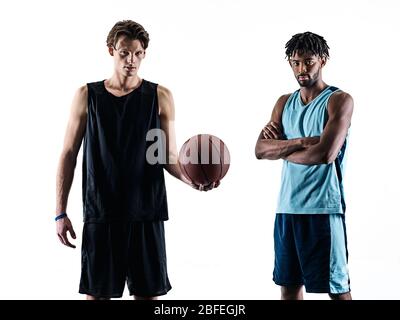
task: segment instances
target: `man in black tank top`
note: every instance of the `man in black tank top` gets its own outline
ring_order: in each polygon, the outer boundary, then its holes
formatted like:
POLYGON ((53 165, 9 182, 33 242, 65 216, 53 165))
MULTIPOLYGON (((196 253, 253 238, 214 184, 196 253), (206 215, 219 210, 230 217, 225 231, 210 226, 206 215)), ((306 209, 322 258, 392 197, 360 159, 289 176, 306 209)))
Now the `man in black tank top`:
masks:
POLYGON ((75 239, 75 234, 70 220, 66 214, 67 200, 73 178, 77 155, 83 139, 82 191, 84 220, 82 240, 82 271, 79 292, 87 295, 87 299, 108 299, 122 296, 126 281, 131 295, 138 299, 152 299, 171 290, 167 272, 163 221, 168 220, 167 198, 164 179, 164 168, 176 178, 197 189, 206 191, 216 187, 218 183, 207 186, 196 186, 183 175, 177 161, 177 150, 174 127, 174 105, 171 92, 166 88, 138 77, 137 73, 146 51, 149 40, 148 34, 141 25, 128 19, 115 24, 107 38, 108 51, 114 60, 114 73, 110 79, 88 83, 77 90, 74 98, 57 175, 57 197, 56 220, 58 238, 64 245, 75 248, 68 239, 67 232, 75 239))

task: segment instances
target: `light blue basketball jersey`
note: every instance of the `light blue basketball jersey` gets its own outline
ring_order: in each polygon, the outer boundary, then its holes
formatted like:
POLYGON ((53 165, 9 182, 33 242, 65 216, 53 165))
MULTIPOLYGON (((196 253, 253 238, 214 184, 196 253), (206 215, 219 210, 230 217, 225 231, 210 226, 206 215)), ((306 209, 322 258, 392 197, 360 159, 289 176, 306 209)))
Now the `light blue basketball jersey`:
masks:
MULTIPOLYGON (((281 186, 278 204, 277 213, 304 214, 320 214, 345 213, 345 203, 342 179, 344 170, 347 140, 347 135, 345 141, 335 161, 331 164, 309 165, 296 164, 284 159, 281 180, 281 186)), ((303 104, 300 94, 300 90, 295 91, 288 99, 283 110, 282 119, 283 133, 286 139, 291 139, 305 137, 321 136, 327 121, 328 117, 327 107, 330 96, 339 89, 332 86, 328 86, 314 99, 306 105, 303 104)))

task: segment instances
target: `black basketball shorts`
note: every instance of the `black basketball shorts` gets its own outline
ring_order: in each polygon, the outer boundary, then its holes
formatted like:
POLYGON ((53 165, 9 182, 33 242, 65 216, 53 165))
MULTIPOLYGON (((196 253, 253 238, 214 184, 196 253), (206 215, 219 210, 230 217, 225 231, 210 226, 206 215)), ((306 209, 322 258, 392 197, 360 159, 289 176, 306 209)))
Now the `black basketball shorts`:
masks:
POLYGON ((85 223, 83 228, 82 245, 82 265, 79 292, 85 294, 100 298, 117 298, 122 297, 126 282, 131 296, 152 297, 166 294, 171 288, 167 272, 164 227, 163 221, 153 221, 151 222, 123 222, 101 223, 85 223))

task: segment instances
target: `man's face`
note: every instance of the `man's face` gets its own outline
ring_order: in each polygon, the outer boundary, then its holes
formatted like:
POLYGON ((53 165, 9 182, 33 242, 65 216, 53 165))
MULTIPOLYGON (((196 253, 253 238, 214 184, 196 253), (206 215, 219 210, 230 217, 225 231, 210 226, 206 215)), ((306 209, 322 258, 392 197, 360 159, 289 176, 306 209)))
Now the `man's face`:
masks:
POLYGON ((321 71, 326 62, 326 58, 322 58, 316 55, 309 53, 299 54, 296 51, 295 54, 289 58, 289 63, 300 86, 303 87, 312 87, 321 77, 321 71))
POLYGON ((109 47, 109 51, 110 55, 114 57, 114 67, 116 72, 124 76, 129 77, 136 76, 140 66, 142 60, 145 56, 145 51, 140 41, 138 40, 132 40, 124 36, 120 36, 116 44, 115 48, 109 47))

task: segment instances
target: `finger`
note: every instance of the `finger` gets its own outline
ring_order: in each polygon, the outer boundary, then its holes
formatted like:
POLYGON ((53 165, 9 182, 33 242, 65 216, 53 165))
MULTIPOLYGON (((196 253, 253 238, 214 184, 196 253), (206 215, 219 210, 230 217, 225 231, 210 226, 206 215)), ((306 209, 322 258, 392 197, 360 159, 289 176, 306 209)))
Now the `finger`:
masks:
POLYGON ((266 127, 265 129, 268 134, 269 132, 269 134, 271 137, 271 139, 278 139, 278 135, 273 131, 274 129, 270 127, 266 127))
POLYGON ((76 239, 76 235, 74 230, 71 224, 69 227, 69 231, 72 238, 75 239, 76 239))
POLYGON ((189 185, 191 185, 191 187, 197 190, 199 189, 199 186, 193 183, 193 182, 189 185))
POLYGON ((271 121, 266 125, 271 125, 278 129, 279 130, 281 130, 281 124, 275 121, 271 121))
POLYGON ((263 130, 263 134, 266 139, 273 139, 273 137, 271 133, 266 129, 268 128, 264 128, 263 130))
POLYGON ((204 189, 204 191, 208 191, 212 190, 212 189, 217 187, 219 184, 219 182, 214 182, 210 184, 205 186, 204 189))
POLYGON ((217 182, 212 182, 214 183, 210 184, 208 190, 211 190, 217 187, 218 186, 217 182))
POLYGON ((277 129, 272 125, 271 124, 267 126, 267 129, 271 131, 274 135, 275 138, 278 138, 280 134, 280 133, 279 129, 277 129))
POLYGON ((192 184, 190 184, 192 188, 196 189, 198 192, 200 190, 201 192, 200 187, 201 186, 192 182, 190 183, 192 184))
POLYGON ((63 240, 65 245, 72 248, 76 248, 76 246, 70 243, 66 233, 62 235, 63 240))
POLYGON ((66 246, 73 248, 76 248, 76 246, 69 242, 68 238, 66 238, 66 246))
POLYGON ((282 132, 281 128, 279 124, 275 122, 270 122, 270 126, 273 127, 278 134, 282 134, 282 132))
POLYGON ((62 237, 58 234, 57 234, 60 241, 64 246, 65 244, 62 237))

